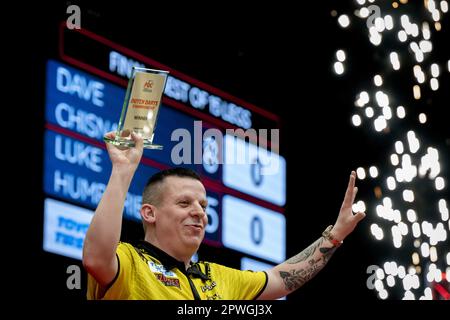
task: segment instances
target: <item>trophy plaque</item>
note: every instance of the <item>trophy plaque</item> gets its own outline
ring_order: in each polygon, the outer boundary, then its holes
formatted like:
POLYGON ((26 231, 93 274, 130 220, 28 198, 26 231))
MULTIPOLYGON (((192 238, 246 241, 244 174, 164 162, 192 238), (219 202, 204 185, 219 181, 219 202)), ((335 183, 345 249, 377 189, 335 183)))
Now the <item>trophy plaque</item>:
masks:
POLYGON ((144 149, 160 149, 164 148, 160 145, 153 144, 153 139, 162 98, 167 78, 169 72, 167 71, 143 68, 139 67, 133 67, 132 71, 132 75, 129 80, 122 110, 116 133, 114 138, 104 137, 105 141, 122 148, 134 147, 135 144, 131 137, 131 131, 143 138, 144 149))

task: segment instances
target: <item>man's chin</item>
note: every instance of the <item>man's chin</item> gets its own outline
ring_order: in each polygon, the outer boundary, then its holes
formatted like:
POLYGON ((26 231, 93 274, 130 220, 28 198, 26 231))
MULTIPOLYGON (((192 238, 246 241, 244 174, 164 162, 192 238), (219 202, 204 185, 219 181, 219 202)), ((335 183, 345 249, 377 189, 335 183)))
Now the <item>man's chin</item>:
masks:
POLYGON ((202 243, 203 239, 203 237, 197 236, 192 236, 185 240, 185 244, 191 248, 197 250, 201 243, 202 243))

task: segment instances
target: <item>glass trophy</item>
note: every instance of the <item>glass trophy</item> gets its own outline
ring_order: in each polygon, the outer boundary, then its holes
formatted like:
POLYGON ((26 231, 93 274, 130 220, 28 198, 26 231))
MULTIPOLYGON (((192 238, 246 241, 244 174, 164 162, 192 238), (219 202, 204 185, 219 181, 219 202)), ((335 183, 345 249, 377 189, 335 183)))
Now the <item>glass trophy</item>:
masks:
POLYGON ((162 98, 167 78, 169 72, 167 71, 143 68, 139 67, 133 67, 132 71, 132 75, 128 83, 127 89, 117 130, 114 138, 104 137, 105 141, 122 148, 134 147, 135 144, 131 137, 131 132, 140 135, 143 139, 144 148, 161 150, 163 147, 160 145, 153 144, 153 139, 162 98))

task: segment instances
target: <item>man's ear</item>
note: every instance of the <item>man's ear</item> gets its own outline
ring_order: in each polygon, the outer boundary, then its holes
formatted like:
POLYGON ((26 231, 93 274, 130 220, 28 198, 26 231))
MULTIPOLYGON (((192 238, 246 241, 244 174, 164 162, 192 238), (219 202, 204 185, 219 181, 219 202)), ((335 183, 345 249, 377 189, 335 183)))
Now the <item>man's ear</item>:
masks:
POLYGON ((143 220, 150 224, 152 224, 155 222, 156 216, 156 207, 150 204, 142 204, 142 206, 140 212, 141 216, 143 220))

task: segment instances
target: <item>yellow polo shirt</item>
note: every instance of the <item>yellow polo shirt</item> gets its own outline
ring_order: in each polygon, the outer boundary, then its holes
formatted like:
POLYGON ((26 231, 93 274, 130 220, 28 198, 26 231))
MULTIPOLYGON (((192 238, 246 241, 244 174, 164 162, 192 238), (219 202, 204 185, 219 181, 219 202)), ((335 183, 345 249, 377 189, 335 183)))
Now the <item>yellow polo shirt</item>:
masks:
POLYGON ((115 278, 108 288, 101 287, 92 276, 88 274, 88 284, 87 299, 94 299, 147 300, 190 300, 195 299, 208 300, 245 300, 256 299, 265 288, 268 280, 266 272, 243 271, 208 262, 199 262, 194 264, 186 271, 183 263, 176 260, 158 248, 142 240, 138 245, 134 246, 128 243, 120 242, 116 253, 119 265, 118 272, 115 278))

